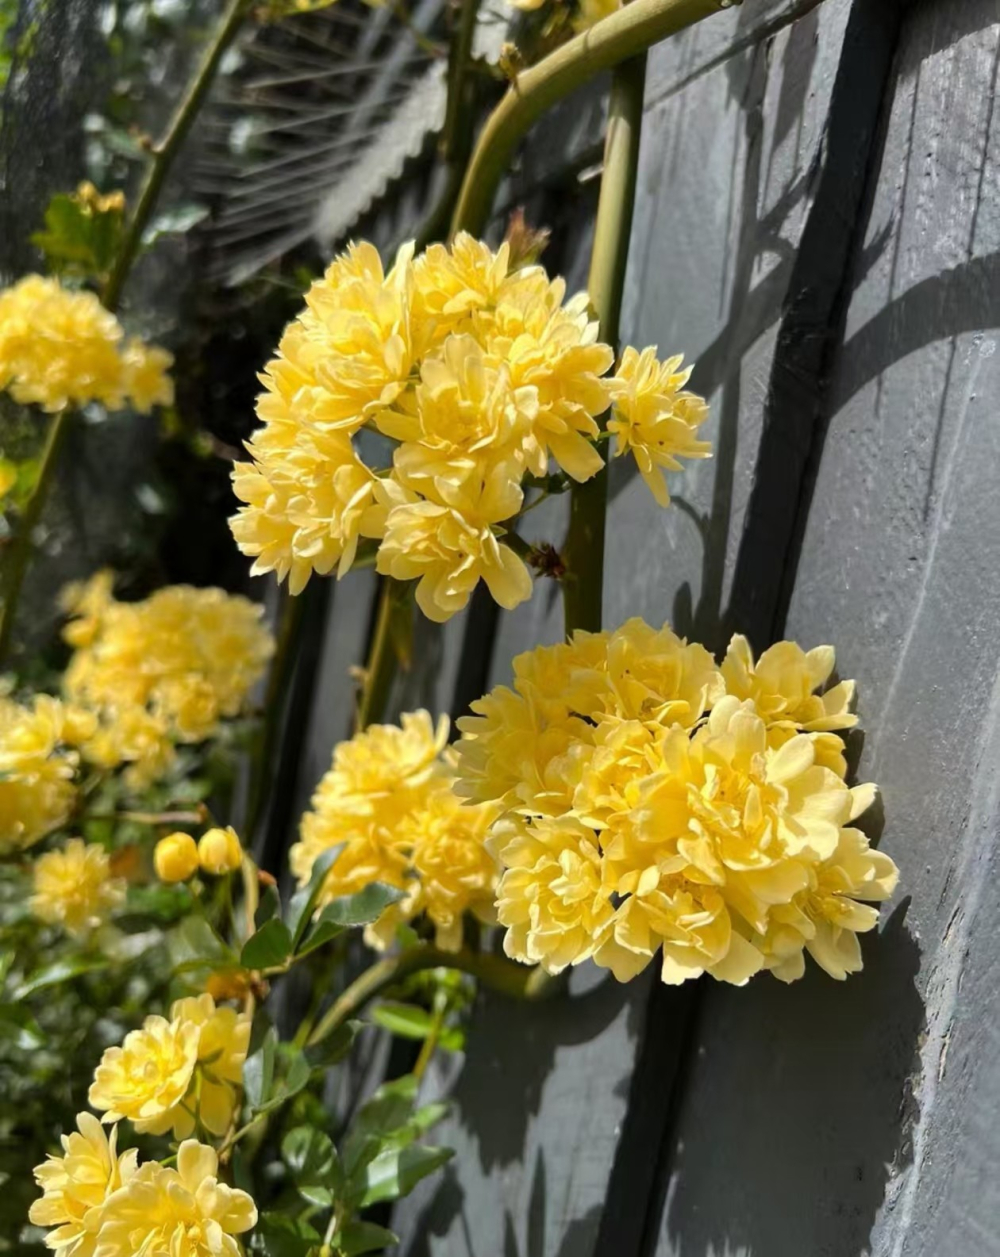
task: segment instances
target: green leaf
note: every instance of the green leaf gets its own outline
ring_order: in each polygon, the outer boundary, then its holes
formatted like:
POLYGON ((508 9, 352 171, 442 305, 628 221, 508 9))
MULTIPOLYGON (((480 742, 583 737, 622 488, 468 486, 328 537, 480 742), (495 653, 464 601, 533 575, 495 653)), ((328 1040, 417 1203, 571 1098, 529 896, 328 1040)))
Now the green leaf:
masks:
POLYGON ((276 1062, 282 1066, 277 1073, 277 1081, 273 1082, 271 1094, 262 1100, 256 1108, 257 1113, 265 1113, 277 1108, 302 1090, 309 1082, 312 1071, 304 1053, 286 1043, 277 1043, 276 1048, 276 1062))
POLYGON ((278 1038, 277 1033, 264 1014, 259 1014, 254 1021, 248 1053, 243 1065, 243 1082, 247 1102, 252 1111, 259 1111, 269 1100, 273 1087, 278 1038))
POLYGON ((52 198, 44 214, 44 230, 33 234, 30 240, 45 254, 49 269, 54 273, 66 272, 89 278, 101 278, 109 271, 120 245, 124 218, 122 209, 117 207, 101 210, 72 194, 59 193, 52 198))
POLYGON ((380 1153, 387 1137, 405 1126, 412 1114, 417 1092, 417 1079, 411 1074, 382 1085, 359 1111, 343 1144, 342 1155, 347 1174, 352 1177, 380 1153))
POLYGON ((343 927, 366 925, 376 920, 387 907, 403 898, 405 892, 401 889, 374 881, 355 894, 334 899, 324 907, 318 919, 318 923, 325 922, 343 927))
POLYGON ((168 947, 174 969, 183 965, 190 968, 198 961, 207 968, 215 968, 225 963, 236 964, 236 955, 223 941, 204 917, 192 915, 186 918, 168 935, 168 947))
POLYGON ((12 1037, 16 1038, 17 1046, 24 1050, 34 1049, 42 1046, 46 1041, 45 1035, 30 1011, 23 1005, 5 1003, 0 1005, 0 1038, 4 1037, 8 1030, 14 1031, 12 1037))
POLYGON ((272 1213, 263 1215, 254 1231, 251 1243, 252 1251, 261 1253, 268 1257, 306 1257, 315 1244, 320 1242, 321 1236, 310 1224, 302 1219, 295 1219, 272 1213))
POLYGON ((392 1001, 384 1001, 373 1011, 371 1018, 374 1023, 400 1037, 416 1040, 424 1040, 433 1029, 434 1018, 427 1010, 418 1006, 392 1001))
POLYGON ((398 1243, 398 1237, 392 1232, 371 1222, 363 1221, 350 1221, 334 1237, 334 1245, 346 1257, 358 1257, 358 1255, 381 1250, 398 1243))
POLYGON ((293 896, 288 906, 285 919, 291 933, 293 950, 297 949, 313 915, 327 876, 342 849, 340 844, 321 853, 313 863, 309 884, 293 896))
POLYGON ((360 1021, 350 1021, 341 1025, 328 1037, 313 1047, 307 1048, 305 1055, 311 1067, 316 1070, 323 1070, 336 1064, 347 1056, 362 1025, 360 1021))
POLYGON ((142 241, 143 247, 149 247, 165 236, 186 234, 205 219, 209 212, 206 206, 190 204, 173 207, 160 213, 146 229, 143 233, 142 241))
POLYGON ((408 1195, 419 1182, 445 1164, 454 1154, 453 1149, 428 1146, 409 1146, 401 1149, 391 1148, 381 1153, 365 1169, 362 1182, 363 1189, 360 1204, 363 1208, 380 1201, 394 1200, 408 1195))
POLYGON ((255 925, 258 930, 274 917, 280 916, 281 908, 280 896, 276 887, 272 885, 267 885, 261 895, 255 915, 255 925))
POLYGON ((88 959, 81 957, 73 957, 54 962, 35 971, 26 979, 14 993, 14 1000, 19 1001, 40 990, 60 985, 81 975, 106 969, 110 962, 106 959, 88 959))
POLYGON ((243 946, 240 961, 243 966, 249 969, 261 970, 282 965, 291 953, 292 947, 292 939, 288 928, 280 918, 274 917, 266 922, 243 946))
POLYGON ((329 1137, 323 1132, 312 1127, 303 1126, 291 1130, 282 1142, 282 1155, 292 1174, 299 1192, 309 1202, 321 1207, 330 1207, 334 1202, 336 1192, 343 1180, 337 1153, 329 1137))

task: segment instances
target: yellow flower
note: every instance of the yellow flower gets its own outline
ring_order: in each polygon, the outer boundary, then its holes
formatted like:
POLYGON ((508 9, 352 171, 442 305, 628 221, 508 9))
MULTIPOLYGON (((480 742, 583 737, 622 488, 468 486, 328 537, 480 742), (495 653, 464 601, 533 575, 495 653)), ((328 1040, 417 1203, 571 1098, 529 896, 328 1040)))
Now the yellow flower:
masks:
POLYGON ((212 1148, 188 1139, 178 1149, 176 1170, 149 1161, 109 1200, 105 1208, 95 1257, 243 1257, 243 1246, 235 1237, 255 1227, 258 1214, 252 1198, 241 1190, 232 1188, 219 1180, 218 1154, 212 1148))
POLYGON ((499 812, 484 842, 502 861, 497 910, 510 955, 553 971, 590 958, 626 981, 662 952, 662 980, 675 984, 704 973, 738 985, 765 968, 786 981, 802 976, 805 949, 833 976, 842 978, 862 965, 857 935, 876 924, 875 903, 892 894, 898 874, 889 857, 873 851, 852 823, 874 799, 874 786, 847 787, 843 741, 831 730, 847 726, 850 691, 825 701, 813 694, 833 670, 832 651, 805 652, 786 642, 754 664, 741 638, 732 646, 725 677, 703 649, 635 620, 608 634, 575 634, 570 642, 529 652, 515 660, 515 689, 500 688, 473 705, 474 716, 460 721, 457 791, 499 812))
POLYGON ((160 880, 167 883, 183 882, 192 877, 199 867, 199 849, 193 837, 187 833, 179 831, 161 838, 154 849, 154 864, 157 875, 160 880))
POLYGON ((411 246, 404 247, 387 275, 371 245, 352 246, 309 291, 304 312, 288 327, 266 372, 256 412, 263 425, 248 444, 251 463, 234 468, 234 491, 243 504, 230 526, 255 573, 274 571, 297 594, 313 573, 344 575, 354 561, 360 536, 379 541, 378 570, 399 579, 421 578, 421 607, 439 621, 464 606, 475 583, 483 577, 500 604, 510 607, 530 595, 530 578, 519 558, 500 542, 500 525, 521 510, 524 475, 545 475, 550 454, 578 481, 601 469, 597 418, 610 404, 612 350, 599 342, 584 293, 564 303, 565 285, 534 265, 511 271, 509 246, 494 251, 461 232, 449 246, 435 245, 414 260, 411 246), (358 458, 351 438, 365 426, 398 443, 389 466, 371 469, 358 458))
POLYGON ((237 834, 231 826, 223 828, 213 828, 207 831, 199 841, 197 850, 199 863, 205 872, 215 875, 221 875, 239 870, 242 862, 242 848, 237 834))
POLYGON ((71 198, 92 214, 123 213, 126 205, 124 193, 120 190, 101 195, 91 181, 82 181, 71 198))
POLYGON ((105 1112, 105 1122, 129 1118, 138 1132, 161 1134, 171 1130, 176 1138, 187 1138, 199 1122, 216 1136, 225 1133, 238 1103, 238 1094, 250 1033, 250 1017, 228 1008, 217 1008, 211 995, 179 1000, 172 1007, 170 1021, 160 1016, 148 1017, 141 1028, 127 1034, 121 1047, 108 1047, 98 1065, 88 1098, 92 1107, 105 1112))
POLYGON ((173 742, 199 742, 217 733, 220 721, 237 715, 245 708, 250 692, 263 673, 274 646, 270 632, 261 624, 262 608, 244 598, 218 590, 176 586, 165 587, 139 603, 124 603, 113 600, 109 575, 102 572, 85 585, 72 586, 64 593, 63 604, 73 615, 64 635, 76 649, 63 678, 66 697, 97 715, 99 721, 92 736, 80 744, 85 758, 104 768, 127 764, 126 780, 133 788, 142 788, 162 776, 174 760, 173 742))
POLYGON ((77 1131, 61 1137, 63 1156, 51 1156, 33 1172, 43 1196, 32 1204, 29 1215, 31 1224, 52 1229, 46 1238, 46 1244, 66 1257, 94 1257, 106 1201, 113 1193, 131 1181, 136 1172, 137 1153, 133 1150, 117 1154, 117 1126, 106 1134, 101 1124, 91 1113, 77 1114, 77 1131))
POLYGON ((124 901, 125 882, 111 875, 110 860, 104 848, 97 844, 85 844, 81 839, 71 839, 64 848, 46 853, 35 862, 33 872, 34 893, 30 902, 31 911, 41 920, 60 925, 72 934, 81 934, 102 924, 114 909, 124 901))
POLYGON ((37 696, 30 706, 23 706, 0 694, 0 854, 27 848, 64 823, 71 813, 76 797, 74 780, 79 756, 67 746, 71 739, 66 735, 76 731, 66 708, 56 700, 45 696, 37 696))
POLYGON ((697 439, 696 432, 709 414, 703 398, 684 390, 692 369, 681 369, 681 355, 660 364, 652 347, 640 352, 627 346, 611 386, 615 407, 607 428, 617 436, 615 456, 631 452, 647 485, 660 505, 667 506, 670 501, 662 470, 681 470, 680 458, 707 458, 711 452, 710 443, 697 439))
POLYGON ((736 634, 731 641, 721 669, 729 693, 741 699, 750 698, 768 725, 776 725, 787 729, 817 732, 849 729, 856 725, 857 717, 850 712, 855 693, 854 681, 844 681, 821 694, 814 693, 826 685, 835 667, 835 652, 833 646, 822 646, 805 653, 794 641, 779 642, 764 652, 755 664, 751 649, 745 637, 736 634))
POLYGON ((320 897, 320 905, 337 896, 354 893, 373 882, 382 882, 405 892, 404 898, 387 908, 365 934, 368 944, 382 949, 392 943, 398 924, 425 914, 434 927, 439 946, 452 950, 460 946, 463 915, 468 911, 490 920, 497 867, 484 841, 493 810, 463 805, 454 793, 452 763, 442 753, 448 737, 448 720, 442 717, 435 726, 426 711, 402 715, 401 726, 375 725, 335 748, 333 764, 314 795, 311 810, 303 816, 299 841, 290 851, 290 865, 301 886, 309 881, 315 859, 325 850, 341 845, 320 897))
POLYGON ((468 496, 460 507, 418 498, 388 481, 378 487, 393 503, 386 518, 384 539, 378 554, 377 571, 398 580, 419 579, 415 599, 427 618, 442 623, 465 606, 480 579, 485 581, 495 601, 508 610, 531 596, 532 578, 520 557, 500 540, 495 527, 515 514, 522 500, 521 490, 500 467, 484 484, 474 500, 468 496))
POLYGON ((92 292, 65 290, 57 280, 31 274, 9 288, 0 290, 0 389, 7 389, 20 404, 38 404, 49 412, 98 400, 110 409, 119 409, 130 397, 137 409, 148 410, 151 405, 172 395, 172 387, 164 374, 172 361, 170 355, 133 341, 123 348, 123 330, 114 315, 103 307, 92 292))
POLYGON ((503 946, 509 956, 527 963, 539 963, 550 973, 559 973, 566 967, 591 958, 610 932, 615 911, 610 890, 602 881, 600 849, 594 832, 569 815, 530 824, 515 817, 496 835, 500 857, 505 869, 497 891, 498 920, 507 928, 503 946))

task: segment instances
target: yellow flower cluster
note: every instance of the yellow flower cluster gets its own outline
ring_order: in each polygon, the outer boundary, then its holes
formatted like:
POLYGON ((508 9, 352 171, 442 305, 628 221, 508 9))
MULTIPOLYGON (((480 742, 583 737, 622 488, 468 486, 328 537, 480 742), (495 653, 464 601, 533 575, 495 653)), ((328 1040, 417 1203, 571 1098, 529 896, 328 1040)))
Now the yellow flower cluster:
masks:
POLYGON ((208 993, 175 1001, 169 1020, 160 1016, 148 1016, 142 1027, 127 1034, 121 1046, 107 1048, 96 1070, 88 1098, 91 1106, 105 1113, 105 1122, 129 1119, 137 1131, 161 1134, 171 1130, 176 1139, 190 1136, 198 1122, 215 1136, 225 1134, 237 1110, 251 1028, 251 1016, 226 1007, 217 1008, 213 997, 208 993))
POLYGON ((33 870, 33 895, 30 901, 31 912, 43 922, 62 926, 70 934, 80 935, 100 926, 124 900, 126 884, 123 879, 112 876, 110 860, 107 851, 98 844, 87 844, 74 837, 64 847, 44 854, 35 862, 33 870))
POLYGON ((661 368, 647 349, 638 367, 627 357, 622 378, 608 376, 614 353, 598 341, 585 293, 566 301, 564 280, 550 280, 541 265, 512 268, 508 244, 496 251, 462 233, 451 246, 433 245, 417 258, 406 245, 387 274, 371 244, 355 245, 335 260, 306 296, 306 309, 287 329, 265 373, 256 412, 264 425, 247 445, 252 460, 234 468, 234 489, 244 506, 231 522, 234 536, 258 573, 275 571, 297 594, 313 573, 342 575, 352 566, 361 537, 378 541, 377 570, 398 580, 418 579, 417 600, 427 617, 442 622, 462 608, 481 579, 501 606, 512 607, 530 596, 532 582, 523 561, 502 539, 523 505, 525 475, 544 476, 552 457, 574 480, 585 481, 601 469, 597 417, 621 398, 623 444, 651 465, 676 467, 675 456, 700 456, 706 451, 690 434, 705 415, 682 389, 676 359, 661 368), (362 447, 385 450, 394 443, 375 469, 361 460, 362 447))
POLYGON ((461 945, 463 914, 468 911, 490 920, 498 869, 484 842, 494 808, 464 806, 451 789, 454 779, 451 761, 443 752, 447 741, 448 721, 442 717, 436 728, 426 710, 402 716, 401 726, 375 725, 336 747, 332 766, 313 796, 312 809, 303 816, 299 840, 290 851, 290 866, 302 885, 308 883, 315 860, 324 851, 342 844, 342 849, 328 875, 320 903, 356 892, 377 881, 404 891, 404 898, 387 909, 365 934, 373 946, 384 947, 392 941, 397 925, 424 913, 435 929, 437 945, 453 951, 461 945))
POLYGON ((95 725, 91 715, 46 696, 37 696, 30 705, 22 705, 0 694, 0 854, 25 849, 65 822, 71 813, 76 797, 74 778, 80 758, 73 747, 92 735, 95 725))
POLYGON ((119 409, 127 403, 146 414, 156 405, 173 402, 173 386, 167 372, 173 360, 170 354, 134 338, 125 341, 122 326, 92 292, 67 290, 55 279, 31 274, 9 288, 0 290, 0 390, 8 390, 20 404, 36 404, 53 413, 69 405, 82 405, 95 400, 110 409, 119 409))
POLYGON ((139 1167, 135 1150, 117 1153, 117 1126, 107 1135, 92 1114, 82 1113, 77 1116, 78 1131, 62 1138, 63 1156, 52 1156, 34 1172, 43 1196, 31 1206, 30 1221, 37 1226, 51 1228, 45 1243, 64 1257, 242 1257, 244 1250, 237 1237, 254 1227, 258 1212, 249 1194, 220 1182, 217 1152, 191 1139, 178 1148, 176 1170, 151 1161, 139 1167))
POLYGON ((662 979, 672 985, 705 973, 739 985, 763 969, 788 982, 803 976, 805 950, 833 977, 841 979, 862 967, 857 934, 875 926, 878 913, 870 904, 890 897, 899 873, 890 858, 873 850, 853 822, 874 799, 874 786, 847 787, 842 731, 854 726, 852 682, 822 691, 835 667, 830 647, 805 652, 792 642, 778 643, 755 661, 745 639, 734 637, 721 669, 703 648, 635 619, 613 632, 575 634, 570 643, 531 651, 514 660, 515 688, 498 687, 461 720, 457 792, 503 809, 487 840, 504 865, 496 902, 509 956, 555 971, 590 958, 627 981, 662 950, 662 979))
POLYGON ((104 768, 129 763, 128 781, 140 787, 160 776, 172 764, 174 742, 194 743, 216 734, 221 719, 239 715, 273 651, 273 637, 261 623, 262 609, 245 598, 218 590, 176 586, 165 587, 139 603, 121 603, 111 597, 112 574, 105 572, 67 590, 63 602, 73 616, 63 636, 76 649, 63 679, 67 697, 100 716, 94 734, 81 746, 86 759, 104 768))

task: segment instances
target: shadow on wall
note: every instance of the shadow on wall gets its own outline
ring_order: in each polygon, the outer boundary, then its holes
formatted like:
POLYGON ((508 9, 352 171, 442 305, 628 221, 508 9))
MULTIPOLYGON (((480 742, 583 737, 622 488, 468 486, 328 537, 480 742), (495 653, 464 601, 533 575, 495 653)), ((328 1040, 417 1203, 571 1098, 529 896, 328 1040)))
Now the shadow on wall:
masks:
MULTIPOLYGON (((485 1179, 499 1186, 504 1171, 531 1157, 530 1129, 541 1110, 546 1080, 553 1071, 557 1049, 579 1047, 597 1039, 625 1010, 627 1039, 634 1043, 639 1033, 646 998, 636 998, 637 990, 617 983, 609 973, 580 995, 559 996, 540 1006, 491 997, 480 997, 470 1030, 468 1047, 462 1071, 450 1097, 454 1123, 468 1135, 485 1179)), ((517 1244, 516 1218, 504 1214, 504 1253, 480 1252, 476 1220, 454 1167, 450 1166, 417 1221, 407 1228, 413 1238, 406 1249, 407 1257, 431 1257, 433 1237, 448 1237, 453 1245, 465 1240, 463 1251, 474 1257, 577 1257, 592 1251, 603 1206, 596 1205, 568 1225, 559 1250, 546 1247, 553 1197, 547 1189, 547 1171, 544 1147, 538 1147, 531 1161, 531 1187, 526 1220, 526 1245, 522 1253, 517 1244)), ((602 1085, 588 1075, 581 1076, 581 1103, 586 1103, 588 1085, 602 1085)), ((617 1082, 611 1094, 620 1099, 628 1089, 627 1077, 617 1082)), ((581 1148, 568 1145, 565 1157, 580 1156, 581 1148)), ((488 1205, 491 1215, 500 1208, 492 1193, 488 1205)), ((561 1067, 572 1071, 573 1065, 564 1059, 561 1067)))
MULTIPOLYGON (((726 1133, 722 1140, 692 1139, 678 1149, 666 1186, 666 1216, 659 1254, 672 1257, 716 1257, 720 1254, 762 1257, 861 1257, 870 1252, 869 1237, 889 1181, 912 1161, 911 1132, 918 1119, 914 1073, 925 1023, 923 1002, 915 984, 921 955, 906 926, 903 902, 865 951, 865 970, 840 986, 812 966, 804 980, 790 987, 765 980, 727 1003, 731 1027, 725 1070, 712 1070, 716 1085, 710 1095, 696 1086, 681 1123, 696 1132, 703 1116, 695 1108, 712 1109, 714 1129, 726 1133), (740 1054, 740 1028, 750 1021, 765 1027, 751 1053, 740 1054)), ((692 1069, 695 1085, 702 1059, 692 1069)))

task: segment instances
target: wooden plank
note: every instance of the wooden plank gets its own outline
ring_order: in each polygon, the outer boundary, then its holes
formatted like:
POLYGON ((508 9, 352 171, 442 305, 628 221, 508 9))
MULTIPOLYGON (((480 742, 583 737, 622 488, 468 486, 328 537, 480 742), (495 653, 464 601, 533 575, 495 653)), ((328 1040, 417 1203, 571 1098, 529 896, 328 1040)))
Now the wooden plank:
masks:
POLYGON ((996 768, 1000 730, 1000 594, 994 575, 1000 556, 1000 509, 995 491, 1000 445, 995 416, 1000 379, 995 353, 1000 311, 993 267, 1000 236, 1000 216, 985 192, 997 183, 1000 137, 992 106, 1000 47, 1000 23, 994 2, 916 5, 903 28, 883 151, 865 233, 854 258, 845 343, 833 363, 829 428, 818 430, 820 453, 788 614, 787 633, 808 645, 836 642, 841 674, 859 679, 865 736, 859 776, 882 784, 886 822, 882 844, 902 866, 899 903, 865 947, 866 971, 840 987, 816 971, 791 989, 763 980, 742 991, 707 988, 688 1088, 672 1141, 658 1256, 717 1253, 798 1257, 860 1253, 964 1256, 998 1251, 997 1132, 991 1120, 1000 1088, 996 945, 1000 908, 992 877, 1000 820, 996 768))
MULTIPOLYGON (((809 41, 790 44, 788 31, 777 37, 775 55, 755 47, 695 78, 683 92, 667 96, 646 115, 624 325, 628 340, 703 359, 699 384, 714 397, 711 435, 720 449, 715 460, 695 467, 674 485, 686 505, 663 513, 639 479, 616 466, 607 553, 606 624, 616 624, 636 613, 661 622, 679 610, 683 628, 718 615, 727 560, 731 571, 759 438, 761 405, 793 252, 812 196, 806 174, 821 158, 825 116, 849 4, 830 0, 809 41), (783 123, 769 132, 765 117, 781 101, 783 123)), ((437 1075, 430 1086, 451 1095, 457 1112, 437 1136, 457 1148, 454 1169, 397 1209, 394 1221, 410 1257, 622 1257, 643 1251, 660 1132, 674 1102, 672 1064, 682 1055, 689 991, 667 1004, 649 1002, 653 974, 624 988, 584 967, 565 1003, 525 1009, 482 996, 477 1007, 466 1062, 455 1078, 437 1075)), ((543 586, 528 605, 500 618, 491 680, 509 681, 512 653, 561 637, 561 607, 543 586)), ((549 264, 570 274, 570 288, 584 283, 589 226, 559 225, 563 254, 549 264)), ((560 504, 528 516, 538 535, 558 539, 560 504)))

